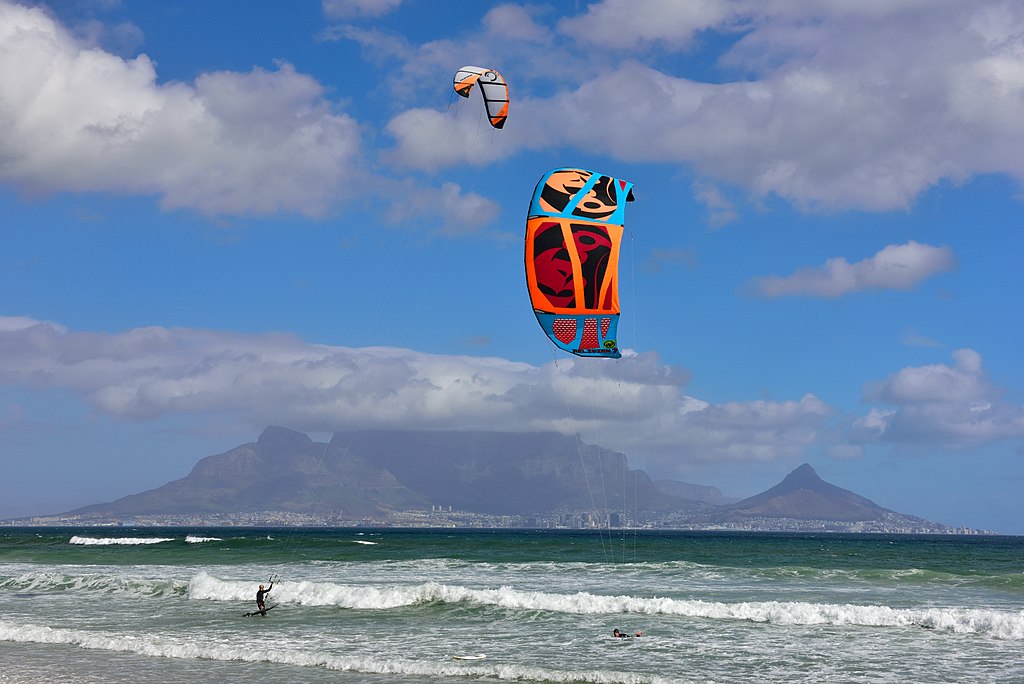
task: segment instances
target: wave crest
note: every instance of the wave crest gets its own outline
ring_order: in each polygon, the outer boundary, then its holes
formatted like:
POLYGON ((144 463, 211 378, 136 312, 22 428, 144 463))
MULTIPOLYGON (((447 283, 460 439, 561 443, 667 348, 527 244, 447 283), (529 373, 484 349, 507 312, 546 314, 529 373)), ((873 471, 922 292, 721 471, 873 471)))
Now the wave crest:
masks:
MULTIPOLYGON (((277 602, 306 606, 333 606, 349 609, 384 610, 431 603, 454 604, 459 603, 512 610, 583 614, 620 614, 671 615, 705 619, 741 620, 786 625, 843 625, 877 627, 921 627, 961 633, 976 633, 1009 640, 1024 640, 1024 611, 1016 612, 960 608, 893 608, 889 606, 776 601, 731 603, 622 595, 611 596, 580 592, 569 594, 519 590, 509 586, 485 589, 431 582, 412 585, 378 586, 301 581, 289 582, 274 585, 273 596, 277 602)), ((189 598, 212 600, 252 600, 255 584, 221 580, 201 572, 189 583, 189 598)))
POLYGON ((74 545, 85 545, 89 546, 96 545, 100 546, 107 545, 145 545, 156 544, 173 541, 173 538, 145 537, 134 538, 130 537, 119 538, 113 537, 104 538, 84 537, 75 535, 68 542, 74 545))
POLYGON ((24 643, 61 644, 119 652, 137 653, 148 656, 170 658, 273 663, 304 667, 317 667, 332 671, 430 678, 438 677, 488 679, 512 681, 582 682, 612 684, 661 684, 675 680, 658 676, 602 670, 579 671, 561 670, 502 663, 469 665, 451 661, 449 656, 435 662, 373 657, 337 656, 297 649, 253 649, 248 645, 219 644, 190 641, 173 642, 156 637, 101 633, 36 625, 20 625, 0 620, 0 640, 24 643))

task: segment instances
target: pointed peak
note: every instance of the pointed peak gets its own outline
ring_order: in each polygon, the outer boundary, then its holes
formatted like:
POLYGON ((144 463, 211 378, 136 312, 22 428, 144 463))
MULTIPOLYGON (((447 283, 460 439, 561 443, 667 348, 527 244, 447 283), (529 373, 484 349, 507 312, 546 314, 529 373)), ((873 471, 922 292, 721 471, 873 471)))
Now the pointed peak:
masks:
POLYGON ((783 483, 792 486, 805 487, 823 482, 811 465, 804 463, 784 478, 783 483))
POLYGON ((807 463, 805 463, 793 470, 791 474, 809 474, 817 477, 816 472, 812 466, 807 463))

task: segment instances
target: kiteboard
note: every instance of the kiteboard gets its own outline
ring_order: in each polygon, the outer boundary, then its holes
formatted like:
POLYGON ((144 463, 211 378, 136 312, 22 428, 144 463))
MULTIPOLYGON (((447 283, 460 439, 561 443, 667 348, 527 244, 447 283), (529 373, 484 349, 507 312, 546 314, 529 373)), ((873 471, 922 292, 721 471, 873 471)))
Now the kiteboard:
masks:
POLYGON ((277 607, 278 603, 273 605, 269 606, 263 611, 257 610, 252 612, 248 612, 243 615, 244 617, 248 617, 262 615, 266 612, 276 607, 277 607))
POLYGON ((481 660, 487 657, 485 654, 476 654, 474 655, 456 655, 452 656, 452 660, 481 660))

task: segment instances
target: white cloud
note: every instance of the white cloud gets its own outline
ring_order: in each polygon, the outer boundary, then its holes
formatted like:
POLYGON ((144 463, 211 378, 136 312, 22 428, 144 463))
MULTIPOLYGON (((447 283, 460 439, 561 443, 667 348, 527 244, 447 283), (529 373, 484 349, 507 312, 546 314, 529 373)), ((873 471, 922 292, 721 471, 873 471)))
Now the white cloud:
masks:
POLYGON ((330 18, 336 19, 358 17, 377 17, 382 16, 394 10, 401 4, 402 0, 323 0, 323 10, 325 15, 330 18))
POLYGON ((447 102, 452 94, 452 79, 457 69, 464 65, 478 65, 496 69, 507 77, 514 75, 511 84, 514 99, 523 96, 539 84, 547 91, 552 83, 578 84, 580 74, 594 73, 592 56, 571 52, 538 18, 552 12, 551 6, 502 4, 489 9, 479 24, 454 22, 450 24, 450 35, 415 44, 404 35, 378 28, 367 28, 349 25, 332 26, 321 33, 321 39, 334 41, 349 40, 360 45, 369 59, 381 68, 380 80, 385 85, 392 100, 408 107, 422 101, 447 102))
POLYGON ((153 63, 144 55, 127 60, 79 42, 39 8, 28 8, 0 0, 0 159, 0 180, 34 193, 69 191, 107 191, 159 195, 166 208, 190 208, 211 214, 265 214, 283 211, 323 215, 355 175, 361 135, 353 118, 333 112, 318 83, 283 63, 275 71, 223 72, 202 74, 192 86, 182 83, 158 84, 153 63))
POLYGON ((911 241, 903 245, 889 245, 871 257, 852 264, 842 258, 831 258, 822 267, 802 269, 789 276, 782 277, 774 276, 758 278, 753 283, 753 289, 759 294, 766 297, 776 297, 798 295, 822 297, 837 297, 854 292, 876 289, 909 289, 933 275, 953 269, 956 263, 952 250, 947 247, 935 247, 911 241))
MULTIPOLYGON (((397 143, 384 157, 400 167, 434 170, 457 164, 483 165, 525 149, 571 147, 624 160, 692 166, 707 185, 698 190, 716 225, 729 220, 735 210, 706 189, 735 185, 759 197, 775 194, 809 210, 908 208, 920 193, 940 182, 961 182, 977 174, 1002 173, 1024 180, 1024 131, 1018 121, 1024 101, 1024 6, 999 0, 909 0, 805 3, 792 0, 710 0, 695 2, 608 0, 594 3, 549 32, 538 18, 548 7, 505 4, 492 8, 478 26, 452 27, 454 37, 413 45, 404 37, 348 26, 334 27, 327 37, 357 40, 377 59, 394 104, 418 108, 398 113, 385 128, 397 143), (463 117, 423 108, 422 102, 448 101, 452 70, 467 61, 493 65, 511 79, 513 99, 509 124, 482 147, 474 139, 488 135, 477 97, 452 108, 463 117), (708 83, 627 60, 606 48, 648 45, 663 51, 690 48, 695 37, 727 47, 715 76, 734 80, 708 83)), ((160 83, 147 56, 124 59, 80 41, 43 12, 0 0, 0 179, 30 192, 104 191, 158 195, 166 207, 190 207, 207 213, 262 214, 284 211, 321 215, 329 211, 364 170, 358 122, 335 110, 316 81, 284 64, 272 70, 205 74, 192 83, 160 83), (242 107, 258 99, 263 107, 242 107)), ((394 10, 394 3, 325 3, 332 16, 394 10)))
POLYGON ((475 233, 495 219, 501 209, 497 204, 473 192, 465 193, 456 183, 446 182, 440 188, 416 187, 408 183, 390 193, 391 203, 383 218, 390 223, 402 223, 411 222, 418 226, 426 224, 437 224, 441 232, 450 235, 475 233))
POLYGON ((487 130, 479 97, 472 93, 468 101, 461 101, 444 113, 431 109, 410 109, 395 116, 385 127, 398 143, 388 158, 395 163, 417 169, 434 170, 461 163, 480 165, 493 162, 525 149, 539 150, 568 146, 607 152, 621 159, 671 161, 676 157, 676 143, 681 141, 678 113, 685 109, 696 109, 700 104, 704 86, 667 77, 638 63, 629 63, 605 74, 600 80, 586 82, 575 92, 562 92, 547 100, 516 95, 515 84, 510 84, 509 120, 501 131, 487 130))
POLYGON ((696 199, 707 207, 711 227, 719 228, 737 219, 739 215, 732 202, 722 193, 721 189, 712 184, 705 182, 699 182, 694 185, 694 195, 696 199))
MULTIPOLYGON (((759 197, 777 195, 807 210, 907 209, 921 192, 941 182, 961 182, 977 174, 1002 173, 1024 181, 1024 133, 1018 118, 1024 103, 1024 6, 999 0, 910 0, 806 3, 793 0, 604 0, 561 22, 553 33, 536 18, 548 8, 507 3, 490 9, 479 26, 453 27, 454 37, 413 45, 404 37, 349 26, 333 27, 325 36, 359 41, 384 66, 381 81, 398 105, 418 108, 398 113, 385 128, 397 145, 384 157, 401 167, 434 170, 465 163, 480 165, 525 149, 572 147, 625 160, 691 165, 711 188, 731 184, 759 197), (513 98, 509 123, 483 153, 472 145, 481 116, 452 117, 421 105, 449 93, 452 70, 466 61, 493 65, 511 79, 513 98), (606 48, 676 50, 711 40, 736 41, 717 62, 719 82, 706 82, 620 59, 606 48)), ((359 127, 353 119, 334 110, 317 82, 287 66, 244 73, 207 74, 192 84, 160 84, 149 58, 122 59, 75 38, 43 12, 0 1, 0 154, 5 162, 0 178, 29 192, 100 191, 158 194, 166 207, 190 207, 207 213, 264 214, 285 210, 319 216, 328 211, 363 168, 359 127), (245 112, 237 104, 258 99, 268 107, 245 112)), ((396 2, 325 2, 325 13, 338 17, 392 11, 396 2)), ((714 226, 730 220, 735 210, 704 190, 714 226)))
POLYGON ((628 451, 623 435, 644 435, 643 446, 648 463, 667 470, 681 463, 725 459, 743 461, 799 458, 823 427, 831 410, 814 396, 783 402, 755 401, 713 405, 682 393, 689 376, 685 370, 662 364, 656 354, 627 353, 621 361, 606 363, 571 358, 538 367, 498 358, 436 355, 395 348, 350 348, 310 344, 288 335, 244 335, 205 330, 142 328, 115 335, 69 331, 52 324, 0 318, 0 384, 42 389, 60 388, 81 396, 96 412, 122 420, 149 421, 168 415, 231 416, 259 429, 268 424, 281 424, 307 431, 327 431, 336 425, 350 428, 551 430, 580 433, 585 440, 628 451))
POLYGON ((991 384, 983 371, 981 355, 970 349, 960 349, 953 353, 954 362, 952 366, 942 364, 905 368, 881 382, 867 384, 864 389, 864 400, 889 405, 884 407, 872 407, 867 415, 854 421, 850 434, 853 442, 921 443, 957 447, 1024 438, 1024 407, 1007 402, 1002 389, 991 384))
POLYGON ((585 13, 579 16, 564 19, 558 23, 559 30, 581 42, 590 43, 612 48, 630 49, 647 42, 662 41, 671 42, 674 47, 687 47, 692 43, 695 34, 700 30, 718 25, 733 15, 739 5, 725 0, 696 0, 685 2, 674 0, 605 0, 588 6, 585 13))
POLYGON ((481 97, 472 92, 469 100, 453 105, 453 111, 445 113, 430 109, 409 109, 399 114, 387 124, 386 129, 396 140, 397 146, 384 154, 385 158, 396 166, 430 171, 465 163, 477 166, 489 164, 510 154, 513 148, 504 130, 493 129, 488 122, 481 97))
POLYGON ((529 8, 512 4, 502 4, 494 7, 487 12, 483 18, 482 22, 486 31, 493 36, 500 38, 536 43, 544 42, 550 38, 550 31, 534 21, 529 8))
MULTIPOLYGON (((875 3, 804 3, 783 1, 727 3, 740 16, 746 32, 722 63, 758 78, 708 87, 697 109, 671 107, 677 132, 658 126, 643 133, 668 147, 666 152, 680 161, 693 163, 701 172, 746 187, 759 196, 777 194, 805 208, 890 210, 908 207, 919 193, 943 180, 958 182, 978 173, 1005 173, 1024 180, 1024 132, 1017 123, 1024 99, 1024 6, 998 1, 965 3, 948 0, 875 3)), ((666 77, 651 75, 646 80, 653 86, 666 77)), ((648 99, 660 99, 654 87, 648 99)))
POLYGON ((349 25, 332 26, 321 33, 321 39, 329 41, 352 41, 360 45, 367 59, 381 70, 379 91, 386 95, 393 106, 414 106, 424 101, 435 102, 447 102, 456 96, 452 87, 455 71, 470 60, 486 65, 491 63, 490 50, 483 50, 449 39, 434 40, 418 45, 412 44, 402 35, 375 28, 371 29, 349 25))
POLYGON ((271 423, 322 433, 336 426, 351 428, 552 430, 580 434, 586 441, 629 452, 639 449, 651 473, 716 462, 793 462, 806 457, 807 450, 823 445, 836 457, 857 458, 863 445, 877 443, 920 444, 952 449, 1024 437, 1024 407, 1006 402, 1003 391, 987 381, 979 354, 969 349, 957 350, 953 364, 906 368, 883 381, 865 386, 864 399, 877 405, 851 423, 845 444, 834 441, 831 430, 832 409, 812 394, 790 401, 736 401, 713 404, 683 392, 690 375, 685 370, 661 363, 656 353, 627 353, 621 361, 605 363, 566 357, 540 367, 493 357, 435 355, 397 348, 352 348, 311 344, 285 334, 246 335, 216 331, 153 327, 112 334, 85 333, 22 317, 0 317, 0 385, 67 390, 89 404, 99 414, 130 421, 151 421, 169 415, 224 416, 259 429, 271 423), (643 435, 640 446, 628 435, 643 435))
MULTIPOLYGON (((627 161, 651 161, 692 165, 704 178, 744 187, 757 198, 775 194, 809 210, 867 209, 882 210, 906 208, 918 193, 944 179, 961 180, 973 173, 1001 171, 1024 177, 1024 164, 981 134, 994 135, 1011 149, 1024 148, 1024 132, 998 130, 980 121, 979 134, 965 137, 964 118, 952 115, 942 94, 924 91, 907 98, 899 93, 932 88, 913 81, 885 83, 869 75, 854 76, 808 64, 781 70, 757 81, 712 84, 674 77, 632 61, 548 99, 516 101, 516 125, 523 130, 514 143, 523 148, 563 145, 602 152, 627 161), (977 163, 979 152, 990 150, 989 163, 977 163)), ((990 101, 990 106, 1004 109, 1017 103, 990 101)), ((895 63, 880 69, 901 72, 895 63)))
POLYGON ((696 82, 673 78, 639 63, 630 61, 582 84, 575 91, 563 91, 554 97, 543 100, 527 100, 521 103, 518 124, 524 131, 517 142, 537 147, 571 145, 585 149, 594 148, 631 161, 672 161, 693 153, 700 143, 687 128, 687 117, 698 111, 714 87, 696 82))
MULTIPOLYGON (((679 406, 673 412, 661 412, 655 418, 656 430, 645 430, 645 448, 651 443, 660 454, 670 453, 674 449, 689 456, 687 460, 714 461, 793 461, 802 457, 808 448, 820 439, 832 412, 826 404, 812 394, 797 401, 771 401, 729 402, 719 405, 679 406)), ((665 462, 670 460, 663 455, 656 461, 665 462)))
MULTIPOLYGON (((872 22, 893 22, 927 12, 936 13, 954 10, 961 0, 865 0, 854 3, 843 0, 825 0, 811 4, 803 0, 693 0, 683 3, 676 0, 601 0, 588 6, 582 15, 564 19, 558 23, 559 30, 579 41, 614 49, 634 50, 647 44, 656 44, 665 50, 691 49, 701 31, 747 32, 753 42, 760 42, 760 36, 766 26, 775 31, 791 34, 786 40, 800 46, 799 37, 814 33, 818 25, 828 22, 854 24, 872 22), (805 21, 812 15, 816 21, 805 21)), ((815 46, 804 43, 803 47, 812 51, 815 46)))
POLYGON ((981 358, 975 351, 968 349, 954 351, 954 366, 940 364, 908 368, 902 370, 881 383, 868 385, 865 391, 866 399, 898 405, 938 403, 958 403, 963 404, 992 398, 995 390, 987 382, 981 372, 981 358))
MULTIPOLYGON (((10 332, 23 330, 40 325, 40 321, 29 317, 15 316, 0 316, 0 332, 10 332)), ((45 322, 45 325, 61 332, 66 332, 66 329, 49 322, 45 322)))
MULTIPOLYGON (((993 0, 964 3, 959 0, 807 3, 788 0, 753 0, 693 2, 610 0, 590 5, 581 15, 563 20, 543 63, 529 56, 521 42, 481 48, 478 36, 445 42, 446 54, 460 46, 498 66, 513 59, 518 68, 509 74, 514 103, 497 158, 525 149, 571 147, 626 160, 691 165, 707 183, 738 185, 759 199, 774 194, 808 211, 908 209, 919 194, 942 182, 959 183, 979 174, 1002 173, 1024 181, 1024 128, 1018 125, 1024 102, 1024 5, 993 0), (717 62, 719 82, 705 82, 590 49, 590 44, 631 50, 646 43, 666 50, 690 48, 694 36, 705 30, 715 39, 736 40, 717 62), (580 42, 565 46, 567 34, 580 42)), ((455 153, 427 155, 436 126, 414 127, 426 117, 420 111, 406 120, 399 114, 388 128, 399 141, 397 158, 418 169, 480 161, 455 153)), ((402 71, 435 59, 437 44, 408 49, 402 71)), ((728 212, 712 218, 728 221, 728 212)))

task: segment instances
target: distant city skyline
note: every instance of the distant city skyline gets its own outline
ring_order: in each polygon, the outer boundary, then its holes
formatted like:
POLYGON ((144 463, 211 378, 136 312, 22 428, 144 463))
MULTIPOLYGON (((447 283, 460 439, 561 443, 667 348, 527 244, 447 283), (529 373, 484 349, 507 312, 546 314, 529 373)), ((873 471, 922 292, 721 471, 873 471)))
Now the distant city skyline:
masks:
POLYGON ((456 511, 441 513, 414 510, 397 512, 389 516, 349 519, 326 515, 318 516, 276 511, 229 515, 204 515, 148 516, 103 522, 83 521, 72 516, 41 516, 25 519, 0 521, 0 526, 24 527, 78 526, 85 527, 289 527, 309 528, 318 527, 378 527, 516 529, 629 530, 633 529, 774 532, 827 532, 831 533, 993 535, 999 532, 963 527, 950 527, 925 521, 917 525, 904 525, 877 523, 847 523, 827 520, 763 519, 732 523, 704 524, 658 521, 637 525, 624 521, 602 524, 594 517, 588 518, 586 513, 544 516, 506 515, 502 516, 456 511))
POLYGON ((652 476, 714 486, 737 500, 764 490, 801 463, 890 509, 951 525, 1024 535, 1024 348, 1021 205, 1024 6, 999 0, 868 3, 618 0, 559 3, 324 0, 320 3, 263 3, 258 13, 236 3, 0 0, 0 458, 0 518, 36 515, 107 501, 185 476, 198 460, 254 439, 266 425, 285 425, 325 442, 334 431, 368 429, 559 431, 622 453, 652 476), (540 176, 565 166, 592 170, 634 183, 620 262, 620 360, 578 359, 548 344, 530 307, 522 258, 526 212, 540 176), (468 64, 498 70, 511 88, 508 120, 500 130, 490 126, 479 94, 459 98, 452 77, 468 64))

